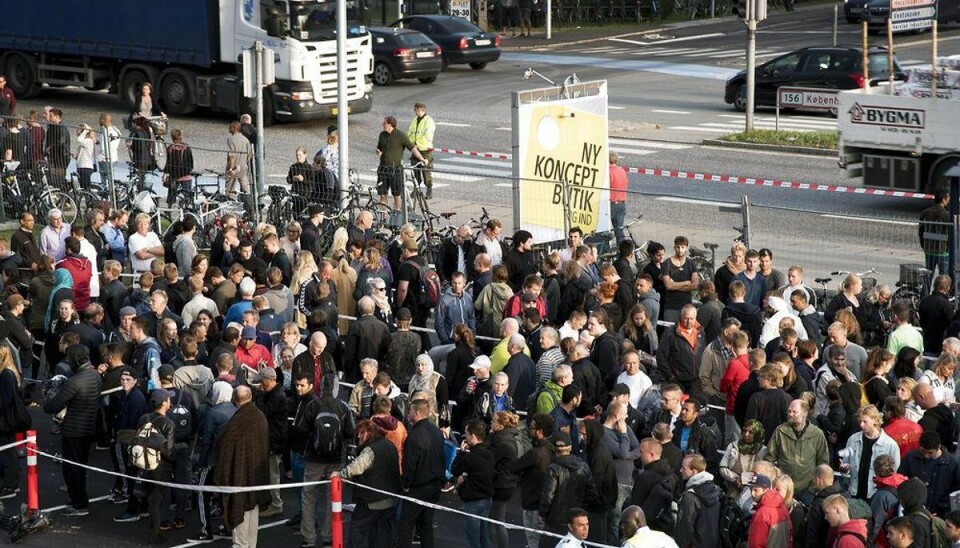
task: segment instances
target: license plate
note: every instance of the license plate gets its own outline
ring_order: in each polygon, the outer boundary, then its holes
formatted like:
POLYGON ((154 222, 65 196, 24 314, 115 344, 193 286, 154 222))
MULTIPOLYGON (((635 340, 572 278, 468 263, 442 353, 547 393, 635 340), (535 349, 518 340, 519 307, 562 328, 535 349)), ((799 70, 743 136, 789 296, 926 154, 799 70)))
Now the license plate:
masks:
POLYGON ((491 44, 491 41, 488 39, 478 39, 474 41, 477 46, 487 46, 491 44))
POLYGON ((417 58, 430 58, 434 57, 434 52, 426 51, 428 52, 417 52, 416 55, 417 58))

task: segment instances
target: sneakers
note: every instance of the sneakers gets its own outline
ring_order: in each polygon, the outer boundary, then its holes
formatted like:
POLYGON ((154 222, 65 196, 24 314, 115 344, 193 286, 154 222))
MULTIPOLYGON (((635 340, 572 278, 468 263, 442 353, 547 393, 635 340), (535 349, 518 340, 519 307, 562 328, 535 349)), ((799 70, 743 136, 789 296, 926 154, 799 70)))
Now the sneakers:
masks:
POLYGON ((126 523, 139 521, 141 518, 141 514, 132 513, 126 510, 124 513, 114 518, 114 521, 120 523, 126 523))
POLYGON ((59 486, 59 491, 64 492, 64 493, 68 492, 68 487, 64 484, 63 484, 59 486))
POLYGON ((441 492, 446 493, 452 492, 455 488, 456 486, 455 482, 453 480, 445 482, 441 488, 441 492))
POLYGON ((221 505, 213 505, 210 512, 210 518, 219 518, 223 516, 223 509, 221 505))
POLYGON ((173 527, 176 529, 181 529, 185 528, 185 522, 183 518, 175 518, 173 523, 173 527))
POLYGON ((67 517, 83 517, 89 515, 89 508, 77 508, 69 506, 61 512, 61 515, 67 517))
POLYGON ((282 514, 283 512, 282 508, 271 506, 266 509, 259 512, 259 518, 265 518, 274 517, 282 514))
POLYGON ((232 539, 232 532, 225 527, 222 523, 213 533, 213 537, 216 539, 232 539))
POLYGON ((202 528, 198 535, 188 538, 188 542, 198 543, 205 542, 213 541, 215 539, 214 535, 205 529, 202 528))
POLYGON ((168 521, 165 520, 160 522, 159 529, 162 531, 168 531, 172 529, 172 524, 168 521))
POLYGON ((114 490, 108 500, 112 504, 127 504, 129 497, 121 490, 114 490))
POLYGON ((0 500, 12 498, 16 496, 20 492, 19 488, 4 488, 0 490, 0 500))

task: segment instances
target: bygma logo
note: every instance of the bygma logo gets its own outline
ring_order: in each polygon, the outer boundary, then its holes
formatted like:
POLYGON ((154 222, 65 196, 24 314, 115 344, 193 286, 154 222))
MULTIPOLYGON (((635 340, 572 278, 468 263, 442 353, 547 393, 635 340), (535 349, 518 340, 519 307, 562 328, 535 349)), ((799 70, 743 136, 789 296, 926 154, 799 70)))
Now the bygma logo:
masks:
POLYGON ((857 124, 902 127, 920 129, 925 128, 925 111, 916 109, 909 109, 862 105, 856 102, 848 111, 852 123, 857 124))

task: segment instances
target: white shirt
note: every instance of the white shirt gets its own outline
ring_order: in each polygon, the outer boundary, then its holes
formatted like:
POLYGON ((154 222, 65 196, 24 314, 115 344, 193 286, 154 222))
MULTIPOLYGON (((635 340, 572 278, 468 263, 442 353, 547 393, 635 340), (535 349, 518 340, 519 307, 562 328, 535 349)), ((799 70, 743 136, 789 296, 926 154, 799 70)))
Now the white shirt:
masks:
POLYGON ((622 548, 678 548, 676 542, 668 535, 662 532, 652 530, 646 526, 637 530, 634 536, 623 543, 622 548))
POLYGON ((502 248, 498 239, 490 240, 484 234, 483 239, 485 250, 491 260, 490 267, 496 266, 502 263, 502 248))
POLYGON ((76 165, 78 169, 81 168, 93 169, 94 155, 94 148, 95 144, 93 138, 87 134, 83 134, 77 137, 78 146, 76 158, 76 165))
MULTIPOLYGON (((100 127, 100 136, 102 137, 104 128, 106 131, 107 137, 109 141, 109 150, 111 163, 119 161, 119 146, 122 139, 122 135, 118 128, 112 125, 106 128, 100 127)), ((106 156, 101 142, 99 142, 97 146, 98 153, 96 158, 100 162, 106 162, 106 156)))
POLYGON ((618 377, 616 381, 617 384, 622 383, 626 385, 630 388, 630 393, 629 404, 635 409, 638 407, 640 400, 645 392, 653 385, 652 380, 642 371, 638 370, 636 374, 632 375, 628 375, 626 371, 622 372, 618 377))
POLYGON ((569 320, 560 327, 558 331, 559 339, 561 341, 564 339, 569 337, 574 339, 575 341, 579 341, 580 334, 579 330, 575 329, 571 326, 569 320))
POLYGON ((583 541, 580 540, 573 536, 573 534, 568 532, 556 545, 556 548, 585 548, 586 546, 583 541))
POLYGON ((160 239, 153 231, 149 231, 146 235, 140 235, 138 231, 131 235, 128 240, 128 248, 132 268, 135 273, 149 271, 154 257, 143 259, 136 258, 136 255, 139 251, 162 246, 160 239))
POLYGON ((220 314, 214 301, 200 294, 195 296, 183 306, 181 317, 185 326, 190 326, 202 310, 207 310, 215 317, 219 316, 220 314))
POLYGON ((929 384, 932 388, 937 403, 943 403, 948 405, 956 401, 955 384, 953 377, 948 378, 946 382, 942 382, 933 370, 925 370, 920 378, 918 382, 929 384))
POLYGON ((80 240, 80 255, 86 257, 91 262, 91 277, 89 285, 90 289, 90 295, 93 299, 99 297, 100 283, 97 265, 97 255, 96 250, 93 246, 87 239, 84 238, 80 240))

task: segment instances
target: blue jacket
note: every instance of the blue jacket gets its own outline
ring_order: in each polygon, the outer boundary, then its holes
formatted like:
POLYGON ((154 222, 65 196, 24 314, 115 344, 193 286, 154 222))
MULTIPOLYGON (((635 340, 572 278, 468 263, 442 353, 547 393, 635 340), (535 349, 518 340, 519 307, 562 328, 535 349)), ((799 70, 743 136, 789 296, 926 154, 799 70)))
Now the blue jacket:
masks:
POLYGON ((476 320, 473 300, 470 294, 465 292, 459 297, 455 296, 450 288, 441 297, 435 312, 435 325, 437 334, 442 344, 453 344, 452 335, 456 325, 462 323, 468 326, 472 331, 476 331, 476 320))
POLYGON ((209 409, 205 416, 200 432, 200 437, 204 441, 203 445, 204 449, 200 457, 200 466, 204 467, 213 466, 216 460, 216 443, 225 426, 237 411, 237 407, 231 402, 223 402, 215 405, 209 409))
POLYGON ((950 493, 960 489, 960 459, 949 453, 946 448, 941 448, 942 453, 940 457, 935 459, 924 459, 919 449, 911 451, 905 456, 899 468, 899 473, 910 478, 918 478, 927 485, 927 493, 926 508, 932 513, 943 515, 950 511, 950 493))
POLYGON ((562 428, 566 427, 571 438, 572 444, 572 455, 580 455, 580 437, 579 428, 577 424, 576 411, 569 413, 559 404, 549 413, 555 422, 555 430, 558 431, 562 428))

